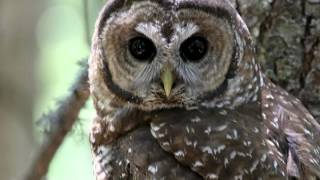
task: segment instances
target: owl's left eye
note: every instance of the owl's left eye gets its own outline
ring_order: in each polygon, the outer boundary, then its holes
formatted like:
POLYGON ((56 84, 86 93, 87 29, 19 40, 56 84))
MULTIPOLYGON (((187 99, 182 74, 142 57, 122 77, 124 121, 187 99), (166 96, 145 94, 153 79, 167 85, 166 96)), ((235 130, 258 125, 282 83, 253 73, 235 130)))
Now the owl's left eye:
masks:
POLYGON ((208 49, 208 42, 204 37, 200 36, 193 36, 189 38, 182 43, 180 49, 180 54, 183 60, 186 61, 193 62, 197 62, 201 60, 206 54, 208 49))
POLYGON ((139 61, 151 61, 154 57, 156 54, 156 48, 152 41, 149 39, 145 37, 136 37, 129 40, 129 50, 132 56, 139 61))

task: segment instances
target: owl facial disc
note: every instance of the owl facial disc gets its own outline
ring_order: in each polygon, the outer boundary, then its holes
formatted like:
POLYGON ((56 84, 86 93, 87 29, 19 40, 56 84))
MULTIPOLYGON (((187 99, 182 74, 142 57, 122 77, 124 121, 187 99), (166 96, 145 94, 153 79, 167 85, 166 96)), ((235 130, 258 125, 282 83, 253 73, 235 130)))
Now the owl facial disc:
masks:
POLYGON ((245 29, 238 28, 242 22, 229 4, 217 4, 213 1, 206 5, 207 1, 201 1, 196 5, 190 1, 180 1, 173 4, 150 0, 152 1, 127 1, 114 1, 114 6, 108 7, 100 18, 99 27, 95 32, 97 38, 93 47, 99 47, 101 51, 93 51, 91 59, 96 60, 100 70, 95 74, 91 74, 90 79, 105 89, 106 93, 124 106, 133 106, 145 110, 153 110, 165 108, 208 105, 213 106, 222 101, 224 105, 231 105, 233 100, 239 104, 248 100, 247 96, 239 101, 239 99, 233 99, 241 93, 251 97, 253 93, 236 91, 249 82, 255 76, 256 70, 250 67, 254 65, 251 48, 249 34, 245 29), (210 11, 205 7, 209 5, 216 6, 210 11), (103 83, 99 82, 102 78, 103 83))

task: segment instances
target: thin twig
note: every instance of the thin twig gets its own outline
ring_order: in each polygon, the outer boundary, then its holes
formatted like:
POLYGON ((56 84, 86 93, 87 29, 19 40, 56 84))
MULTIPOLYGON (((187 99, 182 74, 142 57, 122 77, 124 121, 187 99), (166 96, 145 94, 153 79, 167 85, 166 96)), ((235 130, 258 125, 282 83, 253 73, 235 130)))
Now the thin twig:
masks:
POLYGON ((50 112, 47 117, 51 127, 50 128, 47 141, 43 145, 38 153, 33 165, 27 175, 26 180, 39 180, 43 178, 46 174, 51 161, 64 139, 66 135, 70 130, 77 119, 80 111, 85 104, 89 96, 88 73, 88 67, 86 66, 81 72, 73 86, 72 86, 70 95, 66 97, 56 109, 50 112))

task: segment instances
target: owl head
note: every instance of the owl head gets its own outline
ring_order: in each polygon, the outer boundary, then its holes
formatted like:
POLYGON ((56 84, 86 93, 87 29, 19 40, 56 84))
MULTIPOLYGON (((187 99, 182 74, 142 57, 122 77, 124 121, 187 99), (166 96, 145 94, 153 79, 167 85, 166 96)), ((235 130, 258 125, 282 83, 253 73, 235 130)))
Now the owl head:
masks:
POLYGON ((224 0, 108 0, 97 21, 93 41, 89 73, 90 85, 94 100, 98 106, 105 106, 110 103, 120 106, 134 107, 144 110, 152 110, 164 108, 209 106, 228 107, 237 106, 257 98, 259 78, 259 67, 254 60, 253 48, 248 30, 241 18, 229 2, 224 0))

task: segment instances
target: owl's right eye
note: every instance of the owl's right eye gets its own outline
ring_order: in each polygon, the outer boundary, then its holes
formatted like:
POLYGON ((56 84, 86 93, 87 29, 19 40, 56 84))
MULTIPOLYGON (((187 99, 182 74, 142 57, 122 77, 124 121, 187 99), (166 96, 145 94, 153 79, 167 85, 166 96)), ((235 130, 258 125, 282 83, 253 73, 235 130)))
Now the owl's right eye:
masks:
POLYGON ((148 61, 152 61, 156 54, 156 48, 152 41, 149 39, 145 37, 136 37, 129 40, 129 50, 132 56, 139 61, 145 62, 148 61))

